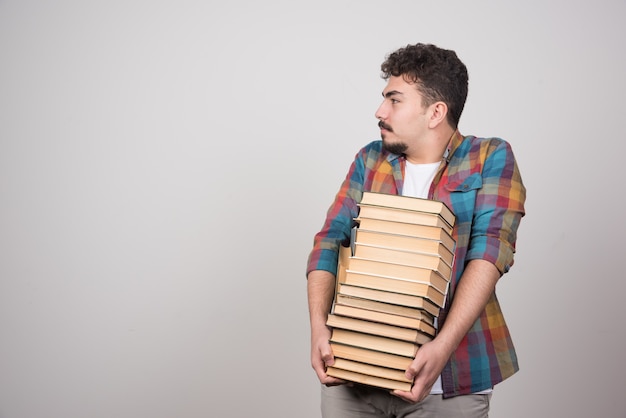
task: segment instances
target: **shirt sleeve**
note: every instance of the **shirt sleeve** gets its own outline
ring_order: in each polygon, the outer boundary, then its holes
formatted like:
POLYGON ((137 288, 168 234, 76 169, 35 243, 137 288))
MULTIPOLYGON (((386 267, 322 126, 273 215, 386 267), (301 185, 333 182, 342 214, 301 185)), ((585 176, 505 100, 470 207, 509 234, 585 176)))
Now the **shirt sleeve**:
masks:
POLYGON ((486 154, 481 175, 482 179, 482 185, 477 194, 468 251, 465 260, 482 259, 492 262, 502 274, 506 273, 513 264, 517 231, 521 219, 525 213, 524 205, 526 193, 514 155, 510 146, 505 140, 494 139, 484 143, 482 152, 486 154))
POLYGON ((347 246, 349 242, 351 229, 358 214, 358 203, 362 197, 363 181, 365 166, 364 159, 367 153, 364 147, 357 154, 333 202, 327 212, 325 221, 321 230, 315 235, 313 248, 308 259, 306 274, 314 270, 324 270, 336 275, 339 246, 343 244, 347 246))

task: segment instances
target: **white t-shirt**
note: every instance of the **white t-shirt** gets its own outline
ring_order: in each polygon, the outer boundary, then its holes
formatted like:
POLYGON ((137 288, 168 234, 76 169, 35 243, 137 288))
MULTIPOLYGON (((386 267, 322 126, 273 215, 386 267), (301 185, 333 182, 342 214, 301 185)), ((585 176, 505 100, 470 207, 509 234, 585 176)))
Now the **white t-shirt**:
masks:
MULTIPOLYGON (((406 196, 424 198, 428 198, 429 190, 440 163, 414 164, 406 161, 405 174, 403 186, 403 195, 406 196)), ((441 379, 441 375, 434 384, 431 390, 431 394, 443 394, 441 379)))
MULTIPOLYGON (((424 164, 414 164, 406 161, 405 174, 403 186, 403 191, 402 195, 407 196, 423 198, 428 198, 429 189, 439 166, 440 162, 424 164)), ((443 392, 441 377, 440 375, 431 389, 431 394, 442 394, 443 392)), ((490 389, 476 393, 488 393, 493 390, 490 389)), ((437 327, 437 318, 435 318, 435 327, 437 327)))
POLYGON ((440 164, 440 162, 424 164, 413 164, 406 161, 405 174, 402 195, 407 196, 423 198, 428 198, 429 189, 440 164))

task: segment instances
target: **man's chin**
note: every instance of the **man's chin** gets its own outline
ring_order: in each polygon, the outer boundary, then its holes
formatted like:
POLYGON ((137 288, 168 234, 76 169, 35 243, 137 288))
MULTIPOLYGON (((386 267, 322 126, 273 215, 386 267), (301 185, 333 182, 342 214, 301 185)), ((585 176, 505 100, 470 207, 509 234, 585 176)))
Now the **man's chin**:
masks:
POLYGON ((387 151, 393 154, 400 155, 404 154, 406 151, 408 147, 406 144, 402 143, 390 143, 386 142, 383 137, 383 148, 387 151))

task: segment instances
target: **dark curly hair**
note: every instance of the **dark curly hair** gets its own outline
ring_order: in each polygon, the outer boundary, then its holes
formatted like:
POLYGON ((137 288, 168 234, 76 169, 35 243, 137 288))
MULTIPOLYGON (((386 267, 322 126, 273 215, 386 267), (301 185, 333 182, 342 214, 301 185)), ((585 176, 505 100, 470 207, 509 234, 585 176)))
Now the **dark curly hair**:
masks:
POLYGON ((381 66, 382 78, 387 80, 392 76, 403 76, 406 81, 416 83, 418 90, 422 95, 426 107, 440 100, 448 105, 447 120, 452 127, 456 129, 467 98, 468 86, 468 75, 466 66, 461 62, 454 51, 442 49, 434 45, 418 43, 414 45, 408 45, 389 54, 381 66))

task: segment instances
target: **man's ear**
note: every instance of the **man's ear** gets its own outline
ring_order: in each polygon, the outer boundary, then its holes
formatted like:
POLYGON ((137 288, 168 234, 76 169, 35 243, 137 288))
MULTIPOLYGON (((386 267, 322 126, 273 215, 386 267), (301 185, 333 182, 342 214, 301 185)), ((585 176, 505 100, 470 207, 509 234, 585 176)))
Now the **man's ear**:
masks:
POLYGON ((443 102, 439 101, 440 102, 433 103, 430 107, 430 114, 429 125, 430 129, 435 128, 443 122, 445 122, 447 117, 448 109, 447 105, 443 102))

